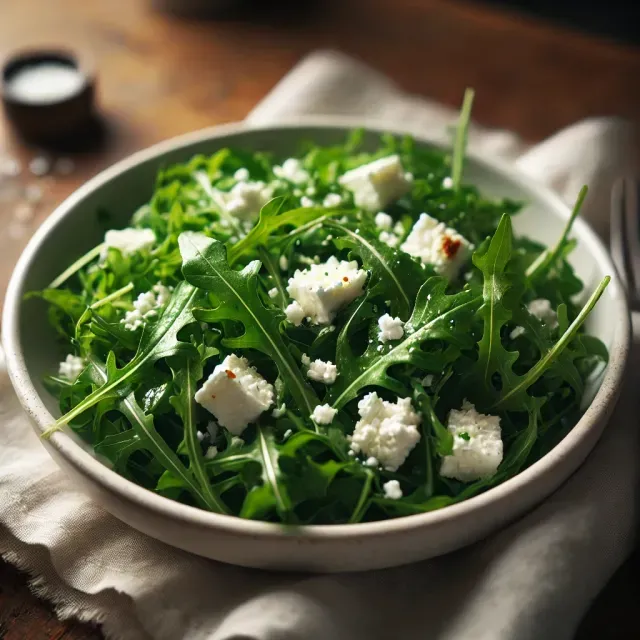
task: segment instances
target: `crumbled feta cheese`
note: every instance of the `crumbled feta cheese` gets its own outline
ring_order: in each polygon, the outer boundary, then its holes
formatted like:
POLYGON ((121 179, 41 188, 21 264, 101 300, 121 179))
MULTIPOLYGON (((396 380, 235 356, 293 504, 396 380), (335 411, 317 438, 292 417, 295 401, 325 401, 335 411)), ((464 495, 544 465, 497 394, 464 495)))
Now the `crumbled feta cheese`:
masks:
POLYGON ((315 381, 329 385, 335 382, 337 375, 337 366, 329 361, 324 361, 317 359, 313 362, 309 362, 308 366, 307 377, 315 381))
POLYGON ((405 173, 398 155, 392 155, 372 162, 347 172, 339 178, 339 183, 353 193, 355 204, 369 211, 379 211, 389 204, 397 200, 411 190, 411 181, 405 173))
POLYGON ((478 413, 473 405, 465 400, 460 410, 451 410, 447 420, 447 428, 454 437, 453 450, 452 455, 444 456, 440 470, 442 477, 454 478, 462 482, 471 482, 476 480, 493 476, 503 458, 503 443, 501 439, 500 418, 496 416, 486 415, 478 413))
POLYGON ((403 223, 399 221, 394 225, 393 230, 396 235, 401 236, 403 235, 405 231, 403 223))
POLYGON ((205 459, 213 459, 217 456, 218 452, 218 450, 216 446, 209 446, 206 451, 204 455, 205 459))
POLYGON ((420 259, 422 263, 433 265, 436 271, 449 279, 454 278, 462 265, 467 260, 472 247, 468 241, 453 229, 449 228, 443 223, 438 221, 425 213, 423 213, 413 227, 407 238, 400 248, 407 253, 420 259))
POLYGON ((240 182, 241 181, 246 181, 249 179, 250 175, 248 169, 247 169, 243 167, 243 168, 238 169, 234 174, 235 181, 236 180, 240 182))
POLYGON ((390 247, 394 248, 399 244, 400 238, 396 235, 387 231, 382 231, 379 235, 379 240, 390 247))
POLYGON ((280 268, 282 271, 286 271, 288 269, 289 263, 288 259, 285 255, 281 255, 279 259, 279 264, 280 268))
POLYGON ((225 207, 228 213, 244 221, 252 221, 257 218, 262 207, 271 199, 272 193, 271 188, 261 181, 253 182, 246 182, 242 181, 237 183, 228 193, 224 194, 225 207))
POLYGON ((300 203, 302 208, 303 207, 309 208, 314 206, 316 206, 315 205, 314 201, 310 198, 306 196, 303 196, 300 203))
POLYGON ((209 421, 207 424, 206 428, 209 435, 211 441, 214 441, 217 436, 219 425, 214 421, 209 421))
POLYGON ((402 338, 404 334, 404 322, 399 317, 393 318, 389 314, 385 314, 378 319, 379 332, 378 337, 380 342, 384 343, 391 340, 398 340, 402 338))
POLYGON ((294 325, 298 326, 302 323, 305 318, 305 312, 301 306, 297 301, 294 301, 285 308, 285 314, 288 321, 294 325))
POLYGON ((379 228, 384 230, 388 230, 392 228, 393 222, 393 218, 388 214, 384 212, 380 212, 376 214, 374 219, 375 225, 379 228))
POLYGON ((330 193, 323 199, 323 206, 328 208, 331 207, 335 207, 339 206, 342 202, 342 197, 338 194, 334 193, 330 193))
POLYGON ((197 440, 200 442, 201 442, 204 440, 205 434, 202 432, 198 430, 196 433, 197 440))
POLYGON ((538 318, 550 329, 555 329, 558 325, 557 313, 552 309, 550 301, 547 299, 535 299, 528 304, 528 309, 530 313, 538 318))
POLYGON ((301 362, 304 366, 309 367, 311 363, 310 357, 306 354, 302 354, 301 358, 301 362))
POLYGON ((376 458, 372 456, 367 459, 364 463, 364 465, 371 468, 375 468, 379 466, 379 462, 376 458))
POLYGON ((141 293, 133 303, 133 310, 127 311, 124 317, 121 321, 127 330, 134 331, 144 324, 146 320, 154 316, 167 304, 171 297, 172 287, 167 287, 159 282, 148 292, 141 293))
POLYGON ((233 435, 240 435, 248 425, 256 420, 273 403, 274 389, 254 368, 250 366, 246 358, 230 354, 214 370, 195 395, 195 400, 216 417, 220 425, 226 427, 233 435))
POLYGON ((395 404, 378 398, 377 392, 371 392, 358 402, 358 408, 361 419, 357 422, 353 433, 349 438, 351 450, 357 454, 361 453, 368 457, 375 457, 384 468, 389 471, 396 471, 404 462, 410 452, 420 440, 420 434, 418 429, 421 419, 419 415, 413 410, 410 398, 398 398, 395 404))
POLYGON ((104 238, 105 248, 103 251, 103 257, 105 257, 107 248, 113 248, 117 249, 124 255, 130 255, 139 251, 150 248, 156 241, 156 237, 154 233, 151 229, 144 229, 127 228, 120 230, 111 230, 107 231, 104 238))
POLYGON ((308 196, 312 196, 316 195, 317 191, 315 187, 314 186, 310 186, 305 190, 305 194, 308 196))
POLYGON ((447 189, 451 189, 453 186, 453 181, 451 177, 448 176, 443 179, 442 184, 443 188, 447 189))
POLYGON ((78 356, 74 356, 73 354, 68 354, 64 361, 60 362, 59 367, 59 376, 73 382, 76 380, 85 367, 85 363, 84 359, 78 356))
POLYGON ((275 287, 271 289, 268 292, 269 297, 272 299, 276 298, 278 295, 278 289, 275 287))
POLYGON ((433 383, 434 379, 434 375, 432 374, 428 374, 422 379, 421 384, 425 387, 431 387, 433 383))
POLYGON ((403 497, 403 493, 398 480, 390 480, 383 484, 383 487, 385 498, 393 500, 398 500, 403 497))
POLYGON ((299 305, 286 314, 292 314, 299 318, 300 313, 314 324, 326 324, 330 323, 338 309, 352 301, 362 293, 367 276, 367 272, 358 268, 358 263, 354 261, 340 261, 332 255, 325 263, 311 265, 307 270, 296 270, 287 287, 287 292, 299 305))
POLYGON ((327 404, 317 405, 312 412, 311 417, 313 421, 320 425, 326 425, 331 424, 337 412, 338 411, 327 404))
POLYGON ((287 429, 283 435, 283 440, 287 440, 293 433, 292 429, 287 429))
POLYGON ((310 179, 309 173, 302 167, 302 163, 297 159, 293 158, 289 158, 280 166, 274 166, 273 171, 274 175, 279 178, 284 179, 295 184, 302 184, 306 182, 310 179))
POLYGON ((286 404, 282 403, 279 407, 275 408, 272 412, 272 416, 276 418, 278 418, 285 414, 286 408, 286 404))
POLYGON ((521 326, 517 326, 511 331, 510 335, 510 339, 514 340, 520 336, 525 334, 525 328, 521 326))

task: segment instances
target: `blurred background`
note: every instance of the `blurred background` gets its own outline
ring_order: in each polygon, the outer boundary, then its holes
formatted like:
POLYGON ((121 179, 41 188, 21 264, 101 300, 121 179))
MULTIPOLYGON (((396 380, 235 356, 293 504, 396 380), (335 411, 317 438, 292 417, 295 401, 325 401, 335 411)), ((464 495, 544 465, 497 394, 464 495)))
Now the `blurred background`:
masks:
MULTIPOLYGON (((0 54, 4 65, 2 91, 4 106, 0 127, 0 301, 16 258, 39 223, 68 195, 91 176, 134 151, 178 134, 219 123, 241 120, 298 61, 313 50, 331 48, 352 55, 389 76, 402 89, 454 107, 460 104, 465 87, 475 87, 474 118, 483 125, 511 130, 532 143, 584 118, 613 115, 640 122, 640 2, 633 0, 595 3, 559 0, 0 0, 0 54), (82 74, 81 99, 72 101, 78 113, 93 109, 92 122, 62 136, 68 114, 34 118, 17 102, 11 64, 17 52, 65 48, 82 74), (62 135, 54 142, 31 135, 42 124, 62 135)), ((30 596, 18 573, 0 562, 0 638, 11 620, 12 638, 93 638, 85 628, 58 624, 49 609, 30 596)), ((600 612, 590 619, 581 638, 618 638, 614 630, 624 611, 633 612, 638 593, 637 571, 628 567, 620 574, 618 591, 604 593, 600 612)), ((67 69, 28 85, 26 98, 78 88, 67 69)))

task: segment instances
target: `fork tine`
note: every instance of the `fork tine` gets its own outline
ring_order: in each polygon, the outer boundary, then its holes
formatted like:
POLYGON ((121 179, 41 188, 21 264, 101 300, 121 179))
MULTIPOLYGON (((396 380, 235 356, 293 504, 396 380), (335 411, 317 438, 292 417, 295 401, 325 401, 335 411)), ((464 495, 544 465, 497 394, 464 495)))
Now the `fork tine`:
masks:
POLYGON ((610 226, 610 248, 613 261, 619 276, 625 289, 629 292, 629 285, 627 271, 626 246, 624 226, 624 179, 617 179, 612 187, 611 201, 610 226))
POLYGON ((640 300, 640 223, 639 219, 640 213, 638 195, 638 181, 626 177, 623 181, 624 186, 623 190, 624 194, 624 222, 625 244, 627 251, 628 276, 630 283, 630 292, 634 301, 640 300))

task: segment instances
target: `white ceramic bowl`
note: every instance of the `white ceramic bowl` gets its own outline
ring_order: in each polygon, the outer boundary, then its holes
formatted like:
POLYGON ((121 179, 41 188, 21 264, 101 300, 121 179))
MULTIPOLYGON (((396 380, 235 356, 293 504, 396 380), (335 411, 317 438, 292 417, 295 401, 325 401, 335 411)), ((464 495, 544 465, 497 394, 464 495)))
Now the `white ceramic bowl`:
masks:
MULTIPOLYGON (((622 289, 615 276, 588 322, 588 330, 602 339, 610 351, 610 364, 599 389, 579 423, 553 451, 517 476, 479 496, 442 510, 388 521, 350 525, 304 527, 295 529, 210 513, 174 502, 133 484, 101 464, 71 431, 59 432, 43 443, 72 480, 115 516, 152 537, 197 554, 230 563, 260 568, 323 571, 364 570, 391 566, 436 556, 473 542, 525 512, 559 486, 580 465, 599 438, 616 401, 629 347, 629 315, 622 289)), ((55 343, 44 313, 35 301, 22 305, 23 293, 43 287, 77 257, 102 240, 104 229, 95 213, 99 208, 112 213, 111 227, 125 226, 132 212, 151 196, 156 171, 163 165, 186 160, 195 153, 212 153, 224 146, 271 150, 280 153, 294 153, 300 140, 309 139, 325 144, 341 141, 348 130, 363 123, 339 119, 315 120, 264 128, 249 128, 244 124, 216 127, 173 139, 131 156, 86 183, 57 208, 33 237, 16 266, 6 295, 2 335, 10 377, 18 396, 39 435, 59 416, 55 399, 46 392, 41 382, 43 375, 54 370, 62 355, 55 343)), ((484 193, 518 198, 529 204, 514 220, 515 230, 549 244, 557 238, 570 211, 557 195, 503 163, 469 155, 464 179, 478 185, 484 193)), ((578 219, 573 230, 580 244, 572 259, 589 292, 604 275, 615 273, 604 246, 586 224, 578 219)), ((367 125, 367 144, 372 145, 383 128, 367 125)), ((419 143, 441 145, 443 140, 424 139, 419 143)))

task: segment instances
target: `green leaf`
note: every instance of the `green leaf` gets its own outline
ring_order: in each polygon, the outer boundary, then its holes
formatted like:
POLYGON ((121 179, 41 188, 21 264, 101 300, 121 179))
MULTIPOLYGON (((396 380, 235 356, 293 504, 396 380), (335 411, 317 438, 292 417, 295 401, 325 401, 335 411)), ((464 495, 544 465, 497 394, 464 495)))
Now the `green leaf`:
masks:
POLYGON ((261 246, 266 246, 269 239, 275 232, 287 228, 294 228, 298 230, 312 223, 317 224, 339 213, 339 211, 327 209, 323 207, 299 208, 288 210, 283 210, 287 199, 283 197, 276 197, 262 207, 258 222, 247 235, 242 238, 234 245, 229 248, 228 255, 228 264, 232 265, 242 258, 249 256, 261 246))
POLYGON ((184 432, 184 441, 190 462, 190 468, 209 504, 215 505, 215 511, 222 513, 229 512, 219 496, 215 494, 211 486, 204 464, 204 458, 200 444, 197 438, 197 428, 195 416, 195 402, 194 398, 197 388, 197 384, 203 375, 203 369, 199 356, 183 359, 178 359, 175 370, 173 368, 174 383, 178 393, 170 398, 170 402, 182 420, 184 432))
POLYGON ((412 364, 426 371, 440 372, 454 357, 456 350, 445 350, 437 353, 422 350, 420 346, 429 341, 442 341, 455 347, 470 347, 469 329, 475 311, 480 303, 480 298, 467 291, 446 295, 447 281, 440 277, 432 277, 423 284, 418 293, 414 310, 405 327, 405 335, 400 341, 386 344, 382 350, 378 350, 377 321, 372 328, 372 338, 361 356, 354 353, 351 343, 352 328, 358 323, 360 314, 365 307, 367 301, 360 302, 343 328, 338 339, 337 362, 340 375, 335 384, 330 387, 327 397, 334 407, 338 409, 357 396, 363 387, 372 386, 382 387, 400 395, 407 395, 406 386, 389 374, 388 369, 394 364, 412 364))
MULTIPOLYGON (((420 264, 406 253, 390 247, 377 239, 374 229, 367 229, 368 233, 362 232, 360 228, 355 231, 342 224, 332 221, 326 221, 324 226, 339 233, 339 237, 334 237, 333 243, 340 249, 348 248, 360 257, 363 265, 371 274, 371 280, 368 289, 368 297, 380 296, 385 300, 390 300, 392 314, 405 320, 409 317, 417 292, 428 274, 420 264)), ((361 227, 367 227, 364 222, 361 227)))
POLYGON ((150 330, 144 331, 135 357, 121 369, 117 369, 112 352, 107 360, 107 378, 104 383, 70 411, 57 420, 42 436, 46 438, 66 424, 105 398, 115 395, 121 397, 128 394, 130 384, 134 383, 143 373, 146 367, 150 366, 159 359, 182 353, 189 353, 194 349, 191 345, 178 341, 177 333, 187 324, 194 321, 192 310, 197 297, 197 289, 182 281, 175 289, 171 299, 158 321, 150 330))
POLYGON ((269 356, 275 364, 281 377, 303 416, 308 418, 319 401, 311 386, 304 380, 299 367, 282 336, 279 325, 284 319, 284 314, 278 310, 265 308, 259 296, 257 279, 261 264, 256 261, 251 263, 240 272, 232 270, 228 265, 224 245, 201 234, 186 232, 179 236, 180 249, 183 259, 183 273, 188 282, 202 289, 214 292, 220 304, 212 309, 201 309, 196 312, 197 319, 208 322, 239 321, 244 327, 244 333, 237 337, 225 337, 221 343, 229 349, 255 349, 269 356))

